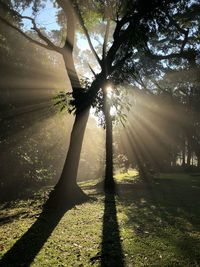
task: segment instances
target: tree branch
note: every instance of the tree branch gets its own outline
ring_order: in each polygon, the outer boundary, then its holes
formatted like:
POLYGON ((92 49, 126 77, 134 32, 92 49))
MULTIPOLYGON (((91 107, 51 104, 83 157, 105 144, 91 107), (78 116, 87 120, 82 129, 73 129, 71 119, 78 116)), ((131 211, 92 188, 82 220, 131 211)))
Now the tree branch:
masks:
MULTIPOLYGON (((88 31, 86 27, 82 16, 79 8, 76 3, 74 6, 75 12, 79 20, 81 26, 87 39, 89 46, 96 59, 100 66, 101 68, 102 66, 101 61, 91 41, 88 31)), ((71 0, 70 1, 71 3, 71 0)))
POLYGON ((180 27, 180 25, 166 12, 167 13, 167 17, 172 25, 173 25, 177 28, 180 33, 185 35, 186 33, 187 35, 188 30, 186 30, 180 27))
POLYGON ((94 76, 95 78, 97 75, 90 65, 89 63, 88 65, 90 70, 94 76))
POLYGON ((173 53, 165 55, 161 55, 153 54, 149 48, 147 44, 146 47, 146 53, 149 58, 157 60, 171 59, 176 58, 182 58, 189 59, 190 57, 190 55, 188 51, 181 51, 178 53, 173 53))
POLYGON ((103 47, 102 51, 102 55, 103 61, 105 59, 106 55, 106 51, 108 40, 109 33, 110 27, 110 20, 108 19, 107 21, 105 34, 104 39, 103 47))
POLYGON ((50 41, 40 30, 37 26, 35 20, 32 18, 28 16, 24 16, 20 15, 21 20, 22 19, 26 19, 30 20, 33 26, 32 29, 37 33, 38 37, 46 43, 47 43, 47 47, 50 48, 50 49, 58 52, 61 53, 61 48, 56 46, 57 45, 52 44, 54 43, 50 41))
POLYGON ((150 79, 150 80, 157 88, 158 89, 163 92, 166 92, 166 90, 161 86, 160 85, 156 80, 150 79))
POLYGON ((72 5, 70 0, 56 0, 57 4, 62 8, 65 14, 67 21, 67 34, 64 46, 63 48, 65 48, 71 52, 72 53, 74 45, 74 41, 75 29, 73 9, 72 5), (70 26, 69 28, 69 24, 70 22, 70 26))
POLYGON ((51 48, 50 48, 46 45, 33 39, 29 36, 16 26, 15 26, 9 22, 5 19, 1 17, 0 16, 0 20, 5 24, 18 32, 28 40, 32 43, 33 43, 47 49, 52 50, 51 48))
POLYGON ((168 13, 167 16, 171 24, 175 26, 180 33, 184 35, 184 41, 183 39, 182 45, 180 51, 183 52, 185 46, 188 40, 189 31, 188 29, 186 30, 180 27, 180 26, 168 13))
MULTIPOLYGON (((116 25, 115 30, 113 34, 113 37, 114 41, 107 54, 107 63, 110 68, 112 68, 112 64, 115 58, 117 52, 120 47, 123 43, 129 36, 130 32, 132 32, 136 28, 139 21, 139 16, 138 18, 137 14, 133 16, 124 16, 121 20, 116 22, 116 25), (128 22, 128 26, 123 31, 123 26, 125 26, 128 22)), ((137 43, 137 40, 136 41, 137 43)))
POLYGON ((152 90, 148 88, 144 81, 143 81, 141 76, 138 72, 135 77, 136 82, 143 88, 141 89, 145 89, 143 90, 149 94, 153 94, 152 90))
POLYGON ((184 48, 188 41, 189 30, 188 29, 184 36, 184 41, 183 39, 182 45, 180 51, 183 52, 184 50, 184 48))
POLYGON ((75 22, 74 9, 70 0, 56 0, 57 4, 62 8, 67 20, 67 34, 65 42, 62 53, 66 69, 71 83, 72 89, 77 88, 81 88, 80 80, 79 79, 75 66, 73 56, 74 41, 75 33, 75 22))
POLYGON ((47 45, 44 44, 30 37, 29 35, 24 32, 19 28, 8 21, 4 18, 0 16, 0 20, 6 24, 7 25, 14 29, 22 35, 31 42, 49 50, 51 50, 61 53, 61 48, 55 45, 45 36, 43 34, 37 26, 35 21, 32 17, 26 16, 21 15, 20 13, 14 10, 9 6, 4 3, 1 3, 0 1, 0 5, 4 8, 3 9, 8 11, 15 16, 20 19, 26 19, 30 20, 33 26, 32 28, 37 34, 39 38, 47 44, 47 45))
POLYGON ((116 70, 117 70, 122 67, 123 67, 124 64, 126 60, 132 56, 132 52, 131 52, 129 53, 128 53, 123 57, 119 60, 117 62, 115 65, 111 66, 110 71, 111 73, 116 70))

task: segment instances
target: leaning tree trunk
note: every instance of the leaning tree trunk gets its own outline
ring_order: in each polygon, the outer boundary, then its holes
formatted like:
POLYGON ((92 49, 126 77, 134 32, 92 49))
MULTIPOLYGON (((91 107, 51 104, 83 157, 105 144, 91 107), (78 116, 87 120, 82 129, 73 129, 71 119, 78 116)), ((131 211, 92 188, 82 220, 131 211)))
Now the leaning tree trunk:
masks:
MULTIPOLYGON (((88 119, 89 115, 90 107, 89 103, 86 108, 80 110, 78 106, 75 105, 76 113, 74 122, 71 134, 70 141, 66 158, 60 179, 59 180, 51 193, 48 201, 47 206, 57 206, 61 204, 66 205, 79 202, 79 201, 87 198, 83 191, 78 187, 77 182, 77 174, 84 134, 88 119)), ((65 1, 57 0, 58 4, 62 7, 67 17, 68 26, 70 22, 70 24, 67 28, 67 35, 64 48, 62 51, 62 54, 66 69, 72 88, 73 96, 76 100, 80 100, 75 96, 74 92, 81 92, 82 90, 78 75, 74 64, 73 53, 74 42, 75 28, 75 24, 74 22, 75 18, 73 8, 70 1, 65 1)))
POLYGON ((53 190, 50 195, 48 200, 46 204, 47 207, 52 207, 65 206, 74 204, 79 203, 88 199, 88 197, 81 189, 77 184, 77 177, 78 167, 80 159, 81 150, 84 136, 85 129, 88 121, 89 113, 90 108, 86 108, 83 112, 76 114, 76 115, 71 134, 69 146, 66 158, 61 176, 53 190))
POLYGON ((76 114, 75 119, 72 130, 70 140, 68 151, 63 169, 60 179, 57 185, 56 184, 57 187, 61 187, 65 190, 68 189, 72 189, 77 185, 76 181, 81 151, 84 135, 89 115, 89 112, 90 108, 88 108, 80 113, 76 114))

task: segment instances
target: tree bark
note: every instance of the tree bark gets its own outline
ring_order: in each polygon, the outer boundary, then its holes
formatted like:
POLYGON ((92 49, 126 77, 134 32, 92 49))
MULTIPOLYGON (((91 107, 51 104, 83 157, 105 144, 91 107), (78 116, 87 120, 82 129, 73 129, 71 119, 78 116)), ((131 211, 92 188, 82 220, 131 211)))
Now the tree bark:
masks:
POLYGON ((186 150, 185 143, 185 139, 183 142, 182 156, 182 167, 185 167, 186 163, 185 161, 186 155, 186 150))
POLYGON ((106 137, 106 160, 105 164, 106 164, 105 168, 105 172, 104 189, 110 191, 114 191, 115 189, 115 184, 113 176, 113 139, 112 122, 112 118, 110 114, 110 105, 105 90, 104 91, 104 111, 105 119, 106 137))
MULTIPOLYGON (((77 174, 84 134, 88 119, 89 118, 90 104, 88 104, 85 109, 80 110, 79 106, 75 106, 76 110, 75 118, 71 134, 70 141, 66 158, 62 172, 61 176, 56 185, 51 193, 46 205, 51 207, 54 206, 56 207, 60 205, 70 205, 74 203, 78 203, 88 198, 77 184, 77 174)), ((70 0, 62 1, 58 0, 57 2, 63 9, 66 15, 68 24, 67 27, 67 35, 64 47, 62 53, 63 58, 68 76, 70 81, 74 98, 74 91, 82 91, 81 85, 79 79, 74 63, 73 54, 74 41, 75 29, 75 17, 73 8, 70 0)))
POLYGON ((197 158, 197 166, 199 170, 200 168, 200 155, 198 155, 197 158))
POLYGON ((82 112, 77 114, 76 115, 71 134, 69 146, 66 158, 61 176, 56 185, 51 193, 48 201, 47 202, 46 206, 55 207, 62 205, 63 206, 71 205, 75 203, 79 203, 90 198, 81 190, 81 189, 77 184, 77 177, 78 167, 80 159, 81 150, 84 136, 85 129, 88 121, 89 113, 90 108, 89 107, 82 112))
POLYGON ((65 188, 73 188, 76 184, 76 180, 80 158, 81 151, 84 135, 85 130, 87 123, 89 115, 89 112, 90 108, 87 108, 87 109, 80 113, 76 114, 76 115, 73 127, 71 134, 69 147, 62 173, 62 174, 58 183, 56 186, 59 187, 61 186, 65 188))
POLYGON ((200 169, 200 151, 196 151, 195 153, 197 158, 197 168, 200 169))
POLYGON ((191 164, 191 159, 192 153, 190 141, 188 139, 187 150, 187 166, 190 166, 191 164))

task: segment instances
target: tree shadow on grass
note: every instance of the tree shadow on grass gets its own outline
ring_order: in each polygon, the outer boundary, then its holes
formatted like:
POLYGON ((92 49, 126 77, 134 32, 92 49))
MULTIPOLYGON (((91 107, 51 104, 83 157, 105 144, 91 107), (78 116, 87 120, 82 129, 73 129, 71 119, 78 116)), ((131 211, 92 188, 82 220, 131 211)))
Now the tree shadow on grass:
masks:
POLYGON ((35 222, 29 229, 11 248, 2 258, 0 261, 0 266, 5 267, 21 266, 25 267, 30 266, 34 259, 37 255, 55 228, 66 212, 74 207, 75 205, 80 204, 86 201, 86 197, 85 200, 69 202, 65 205, 58 206, 57 208, 49 208, 48 201, 45 204, 42 212, 39 217, 35 222))
POLYGON ((200 200, 199 196, 200 192, 200 182, 199 177, 183 179, 184 178, 174 176, 172 179, 154 179, 150 185, 144 182, 133 184, 119 184, 120 196, 119 201, 127 215, 128 219, 126 223, 127 227, 134 231, 135 244, 133 244, 130 253, 133 253, 133 256, 138 258, 141 263, 151 266, 153 265, 158 266, 199 266, 200 262, 200 241, 199 237, 200 227, 200 200), (145 252, 146 260, 142 256, 145 252), (152 257, 153 254, 158 255, 156 259, 155 255, 152 257), (151 243, 151 249, 148 248, 151 243), (167 257, 171 255, 170 259, 167 257))
POLYGON ((121 242, 120 236, 119 227, 117 219, 117 215, 115 199, 115 194, 113 193, 105 193, 105 204, 103 220, 103 231, 102 235, 101 256, 101 267, 115 266, 116 267, 123 267, 124 265, 124 257, 121 242))

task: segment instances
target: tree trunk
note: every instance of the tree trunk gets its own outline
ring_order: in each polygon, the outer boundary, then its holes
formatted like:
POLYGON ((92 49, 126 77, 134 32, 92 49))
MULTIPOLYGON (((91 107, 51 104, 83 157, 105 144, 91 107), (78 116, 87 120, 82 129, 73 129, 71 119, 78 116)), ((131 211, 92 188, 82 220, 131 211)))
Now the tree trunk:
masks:
POLYGON ((71 134, 69 146, 66 158, 61 176, 54 189, 50 195, 47 205, 50 204, 50 206, 64 205, 70 205, 73 203, 78 203, 87 199, 88 198, 77 184, 77 177, 78 167, 80 159, 81 150, 84 136, 85 129, 88 121, 90 107, 81 112, 76 114, 76 115, 71 134))
MULTIPOLYGON (((66 158, 61 176, 59 180, 50 195, 46 205, 52 207, 52 206, 56 207, 60 205, 70 205, 74 203, 78 203, 86 198, 88 198, 83 192, 76 182, 79 163, 84 134, 88 119, 89 115, 90 105, 80 111, 78 106, 76 106, 76 115, 71 134, 69 146, 66 158)), ((75 29, 75 19, 74 10, 71 1, 64 1, 58 0, 57 2, 64 11, 65 12, 68 24, 67 27, 67 35, 64 47, 62 54, 65 65, 72 88, 73 94, 75 90, 82 91, 81 86, 76 70, 74 63, 73 54, 74 41, 75 29)))
POLYGON ((185 161, 186 155, 185 141, 185 139, 183 143, 182 157, 182 167, 185 167, 186 163, 185 161))
POLYGON ((199 170, 200 168, 200 155, 198 155, 197 160, 197 166, 199 170))
POLYGON ((88 109, 76 115, 71 135, 69 147, 67 155, 63 169, 61 177, 57 186, 62 186, 72 188, 76 185, 76 181, 80 156, 83 140, 84 134, 88 119, 89 115, 89 108, 86 108, 88 109), (72 177, 68 180, 67 177, 72 177))
POLYGON ((191 147, 190 143, 188 141, 187 152, 187 166, 190 166, 191 162, 191 158, 192 154, 191 147))
POLYGON ((200 152, 196 152, 197 162, 197 168, 200 169, 200 152))
POLYGON ((113 176, 113 142, 112 123, 112 118, 110 114, 110 108, 109 101, 108 101, 106 93, 104 93, 104 112, 105 118, 106 136, 106 159, 105 174, 104 189, 110 191, 114 191, 115 187, 115 184, 113 176))
POLYGON ((191 160, 191 165, 194 166, 194 155, 192 153, 191 160))

